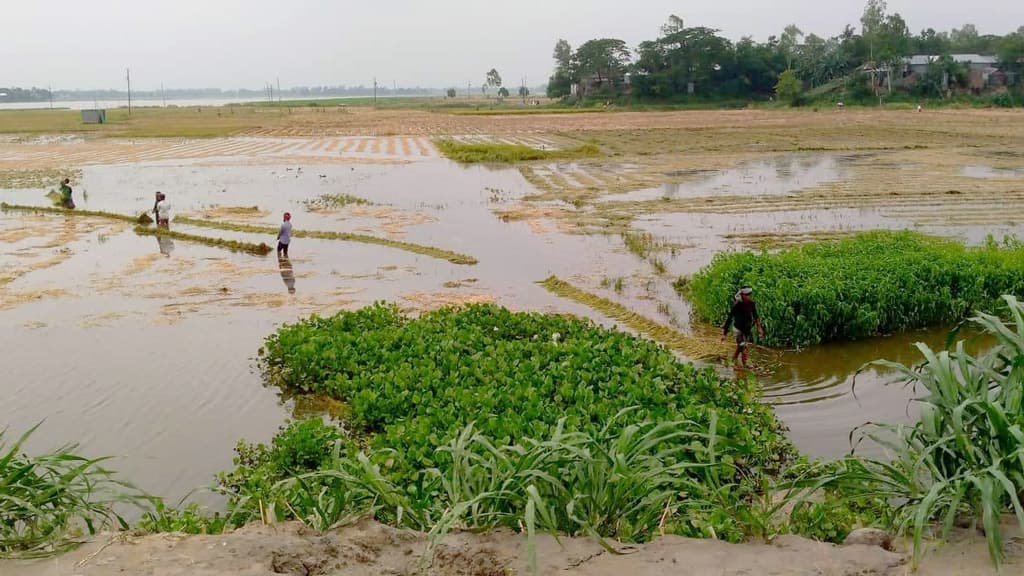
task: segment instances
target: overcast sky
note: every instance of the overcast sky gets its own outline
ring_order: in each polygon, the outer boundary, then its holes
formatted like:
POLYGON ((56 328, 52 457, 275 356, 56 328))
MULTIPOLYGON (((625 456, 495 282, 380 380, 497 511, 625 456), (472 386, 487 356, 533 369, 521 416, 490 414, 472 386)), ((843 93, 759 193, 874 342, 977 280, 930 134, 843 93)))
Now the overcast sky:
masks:
MULTIPOLYGON (((864 5, 862 0, 375 0, 134 0, 0 0, 0 86, 52 86, 56 88, 123 88, 125 66, 132 68, 133 88, 143 89, 212 87, 257 89, 279 76, 283 87, 302 85, 371 85, 375 74, 383 85, 438 87, 480 85, 490 67, 497 67, 507 83, 517 85, 524 75, 531 86, 544 83, 550 72, 552 47, 558 38, 567 38, 574 46, 593 37, 619 37, 632 45, 654 37, 671 12, 682 16, 687 25, 716 27, 733 40, 749 34, 762 40, 791 23, 824 37, 838 34, 846 23, 857 24, 864 5)), ((889 0, 890 11, 900 11, 914 33, 929 26, 943 31, 970 21, 983 34, 1004 34, 1024 25, 1024 0, 889 0)))

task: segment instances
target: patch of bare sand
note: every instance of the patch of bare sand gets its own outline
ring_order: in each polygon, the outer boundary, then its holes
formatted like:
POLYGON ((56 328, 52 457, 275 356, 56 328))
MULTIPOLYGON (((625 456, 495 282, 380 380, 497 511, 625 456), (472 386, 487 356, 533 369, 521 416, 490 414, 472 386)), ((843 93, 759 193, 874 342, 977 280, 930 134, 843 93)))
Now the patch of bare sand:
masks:
POLYGON ((269 211, 261 209, 257 206, 246 207, 242 206, 213 206, 198 212, 197 217, 202 219, 213 220, 254 220, 264 218, 270 214, 269 211))
MULTIPOLYGON (((70 553, 54 559, 0 563, 0 573, 24 576, 90 576, 159 574, 163 576, 293 575, 314 576, 375 576, 381 574, 443 576, 503 576, 529 573, 527 540, 523 535, 501 530, 486 534, 456 533, 449 535, 428 554, 428 535, 395 529, 368 521, 364 521, 321 534, 294 523, 266 526, 252 525, 222 536, 195 536, 162 534, 139 537, 106 534, 70 553)), ((911 574, 906 555, 864 545, 834 546, 791 536, 781 536, 772 543, 731 544, 713 540, 693 540, 669 535, 642 546, 616 546, 619 555, 607 552, 592 539, 537 536, 537 573, 546 576, 660 576, 665 575, 762 576, 893 576, 911 574)), ((975 534, 959 544, 931 552, 921 567, 921 576, 983 575, 994 574, 985 551, 984 539, 975 534)), ((1011 554, 1003 573, 1019 573, 1021 554, 1011 554)))
POLYGON ((449 306, 460 306, 472 304, 491 304, 496 302, 496 297, 491 294, 476 292, 413 292, 402 295, 401 299, 412 305, 409 309, 421 312, 430 311, 449 306))
POLYGON ((341 210, 348 216, 359 218, 371 218, 377 221, 373 229, 364 229, 368 233, 378 233, 382 230, 389 239, 402 239, 409 227, 437 222, 437 218, 421 212, 411 212, 400 210, 387 206, 358 205, 347 207, 341 210))

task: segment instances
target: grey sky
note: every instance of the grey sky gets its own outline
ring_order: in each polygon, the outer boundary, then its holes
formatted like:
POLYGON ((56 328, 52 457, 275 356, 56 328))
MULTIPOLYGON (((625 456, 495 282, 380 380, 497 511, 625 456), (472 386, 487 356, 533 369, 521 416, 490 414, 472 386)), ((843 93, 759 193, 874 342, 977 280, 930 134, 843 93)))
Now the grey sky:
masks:
MULTIPOLYGON (((468 80, 479 86, 489 68, 497 67, 508 84, 517 84, 524 75, 530 85, 543 83, 551 70, 551 47, 562 36, 575 45, 590 38, 620 37, 632 45, 654 37, 669 14, 678 13, 688 24, 719 28, 732 40, 748 34, 762 40, 791 22, 822 37, 837 34, 847 22, 856 25, 863 8, 862 0, 631 0, 360 0, 354 1, 272 0, 58 0, 54 1, 2 0, 0 7, 0 85, 72 88, 122 88, 125 65, 132 67, 133 87, 155 90, 162 82, 169 87, 259 88, 279 75, 282 85, 370 85, 375 74, 382 84, 465 87, 468 80)), ((1024 24, 1024 0, 889 0, 890 11, 900 11, 914 33, 928 27, 944 30, 971 22, 983 33, 1006 34, 1024 24)))

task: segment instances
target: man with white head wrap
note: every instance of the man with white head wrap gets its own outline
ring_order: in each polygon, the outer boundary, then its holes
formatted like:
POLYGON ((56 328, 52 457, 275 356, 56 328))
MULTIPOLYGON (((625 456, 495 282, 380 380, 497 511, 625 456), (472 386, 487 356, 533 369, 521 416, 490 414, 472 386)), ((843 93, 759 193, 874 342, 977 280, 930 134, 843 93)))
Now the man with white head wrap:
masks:
POLYGON ((763 326, 755 304, 752 298, 753 290, 751 286, 743 286, 736 294, 728 316, 723 329, 723 341, 728 334, 731 327, 735 325, 737 347, 733 357, 734 363, 742 357, 742 364, 744 368, 748 368, 748 345, 753 342, 752 328, 756 325, 759 337, 764 338, 763 326))

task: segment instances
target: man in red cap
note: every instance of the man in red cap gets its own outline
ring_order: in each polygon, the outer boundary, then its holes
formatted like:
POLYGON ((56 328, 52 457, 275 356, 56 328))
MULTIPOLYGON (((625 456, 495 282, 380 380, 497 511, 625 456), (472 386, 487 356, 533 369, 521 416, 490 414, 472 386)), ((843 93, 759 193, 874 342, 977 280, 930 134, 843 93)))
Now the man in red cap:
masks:
POLYGON ((283 222, 279 230, 277 237, 278 242, 277 249, 277 254, 279 259, 283 258, 288 259, 288 251, 292 233, 291 214, 286 212, 283 217, 283 222))

